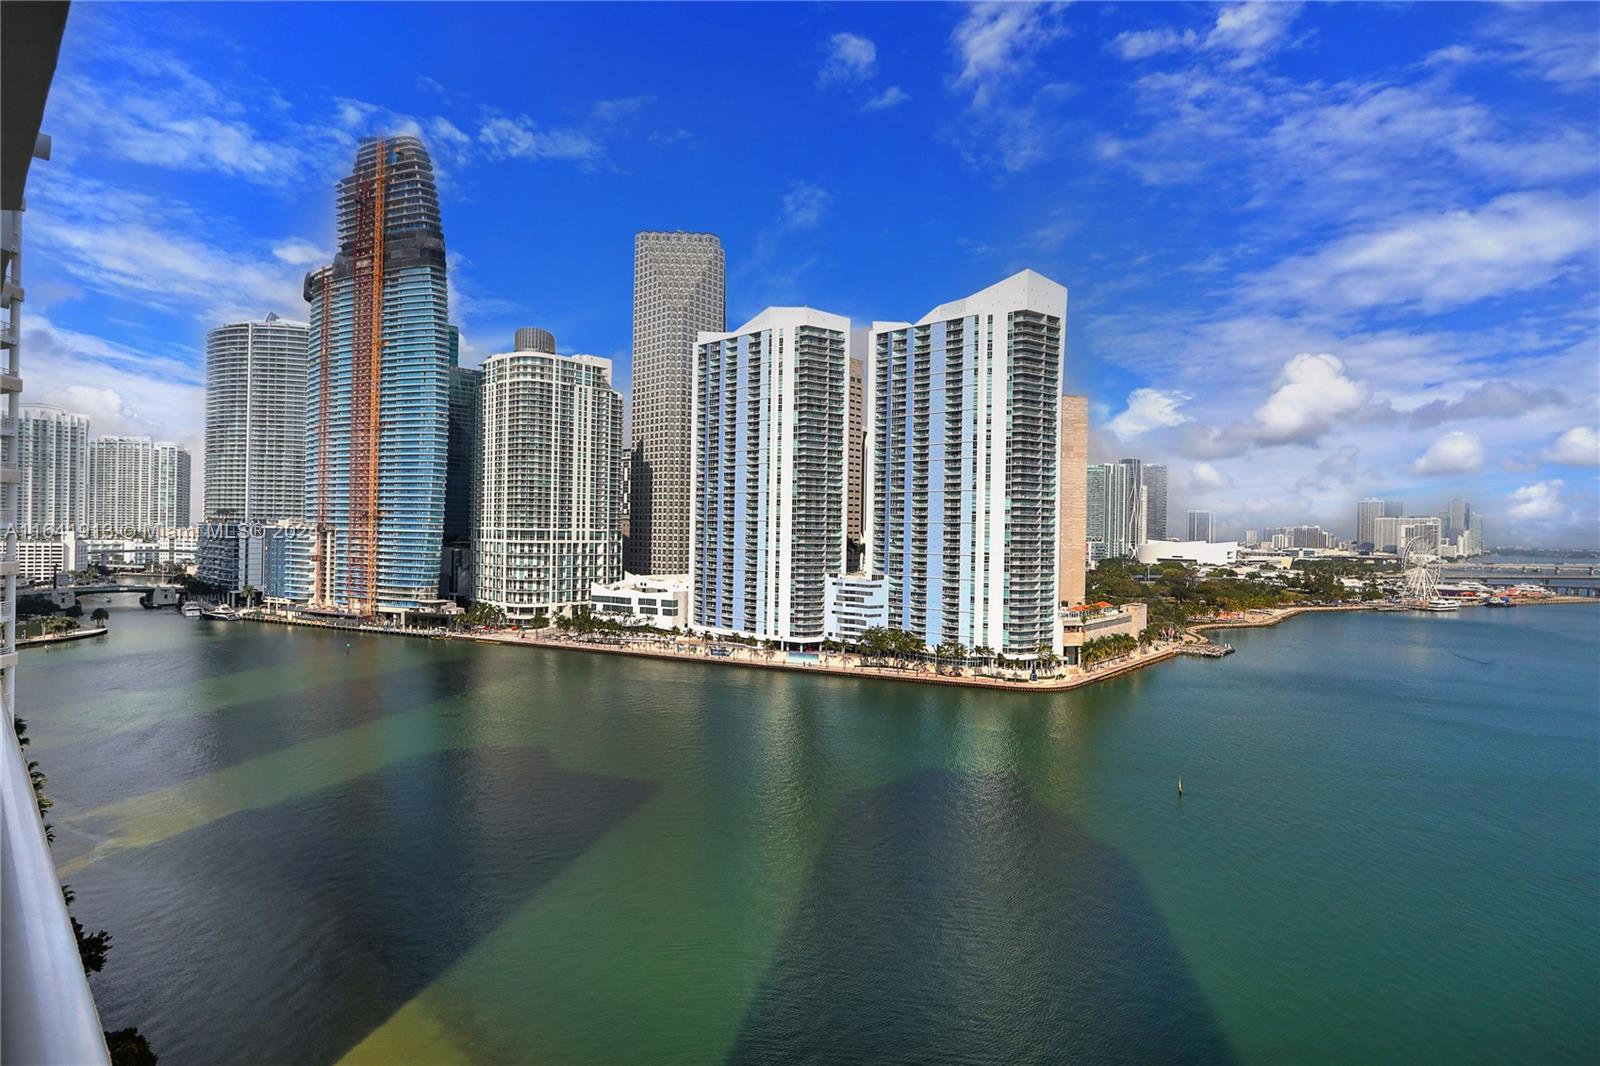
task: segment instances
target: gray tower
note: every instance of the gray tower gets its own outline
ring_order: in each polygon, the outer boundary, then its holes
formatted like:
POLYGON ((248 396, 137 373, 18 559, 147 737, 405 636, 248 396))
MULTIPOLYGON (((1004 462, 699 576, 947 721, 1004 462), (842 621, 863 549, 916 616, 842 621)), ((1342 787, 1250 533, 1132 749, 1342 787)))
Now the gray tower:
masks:
POLYGON ((689 573, 690 471, 692 457, 694 352, 698 334, 726 330, 725 257, 719 239, 713 234, 678 232, 643 232, 636 235, 635 260, 631 424, 632 435, 629 554, 624 567, 632 573, 689 573))

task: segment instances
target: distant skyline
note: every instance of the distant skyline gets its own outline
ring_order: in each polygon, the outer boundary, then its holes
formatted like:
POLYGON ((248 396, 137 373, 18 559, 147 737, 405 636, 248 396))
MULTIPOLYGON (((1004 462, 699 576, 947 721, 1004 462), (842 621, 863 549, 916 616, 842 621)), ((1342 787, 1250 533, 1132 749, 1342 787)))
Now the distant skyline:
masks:
POLYGON ((438 167, 455 321, 467 365, 506 348, 516 326, 548 327, 567 351, 612 357, 619 390, 628 395, 634 233, 649 229, 713 231, 727 250, 728 322, 742 322, 769 304, 804 304, 849 316, 858 331, 875 319, 917 319, 936 301, 1032 267, 1069 288, 1066 389, 1091 397, 1091 462, 1133 456, 1170 466, 1170 508, 1214 510, 1218 534, 1310 521, 1349 534, 1360 497, 1402 499, 1411 513, 1436 513, 1458 494, 1484 515, 1490 542, 1593 548, 1600 539, 1600 141, 1600 7, 1571 5, 1289 5, 707 6, 411 5, 74 5, 44 125, 55 154, 29 175, 26 402, 88 413, 93 435, 138 434, 184 442, 202 467, 205 331, 228 320, 308 317, 300 278, 333 251, 332 188, 364 133, 420 132, 438 167))

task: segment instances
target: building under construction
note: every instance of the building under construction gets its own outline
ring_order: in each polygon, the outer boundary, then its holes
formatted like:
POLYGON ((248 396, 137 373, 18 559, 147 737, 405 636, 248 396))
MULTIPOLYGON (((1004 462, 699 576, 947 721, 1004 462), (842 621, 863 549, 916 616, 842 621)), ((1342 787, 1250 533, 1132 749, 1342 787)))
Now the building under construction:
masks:
POLYGON ((437 602, 440 549, 445 506, 450 360, 445 248, 432 165, 424 144, 414 136, 366 139, 358 146, 354 170, 337 185, 338 252, 332 264, 306 275, 305 297, 311 309, 307 385, 306 511, 315 535, 301 585, 289 591, 314 607, 362 616, 429 608, 437 602))

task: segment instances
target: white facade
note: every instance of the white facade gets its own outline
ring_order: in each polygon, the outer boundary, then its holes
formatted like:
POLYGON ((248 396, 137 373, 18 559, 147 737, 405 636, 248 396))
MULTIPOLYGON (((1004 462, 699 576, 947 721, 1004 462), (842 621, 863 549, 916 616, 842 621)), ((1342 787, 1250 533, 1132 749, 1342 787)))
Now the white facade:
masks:
POLYGON ((868 569, 888 579, 889 625, 920 636, 929 646, 954 642, 1023 659, 1037 655, 1041 647, 1059 649, 1059 432, 1067 289, 1034 271, 1023 271, 970 296, 938 306, 916 323, 874 322, 870 332, 867 407, 873 412, 867 445, 868 569))
POLYGON ((69 531, 51 537, 19 538, 17 542, 18 560, 18 578, 29 581, 49 581, 59 573, 82 570, 87 562, 76 533, 69 531))
POLYGON ((187 449, 172 442, 157 442, 152 447, 151 489, 152 493, 151 516, 153 525, 159 530, 188 527, 190 523, 191 469, 191 457, 187 449))
POLYGON ((1200 540, 1174 541, 1163 540, 1150 540, 1139 546, 1136 553, 1137 561, 1143 564, 1152 564, 1167 561, 1174 561, 1207 565, 1230 565, 1238 560, 1239 546, 1235 541, 1215 542, 1200 540))
POLYGON ((89 533, 97 537, 121 537, 151 529, 153 496, 151 483, 153 444, 149 437, 109 436, 91 441, 89 447, 87 504, 89 533))
POLYGON ((824 639, 825 576, 844 570, 847 487, 848 318, 804 307, 773 307, 731 333, 701 333, 696 350, 691 542, 692 622, 699 630, 810 645, 824 639))
MULTIPOLYGON (((1186 540, 1209 542, 1215 540, 1214 519, 1214 513, 1208 510, 1190 510, 1186 512, 1187 535, 1186 540)), ((1152 537, 1152 539, 1165 540, 1165 537, 1152 537)))
POLYGON ((59 532, 78 529, 86 520, 88 472, 88 417, 41 405, 21 406, 18 427, 18 458, 21 474, 18 497, 18 528, 23 536, 46 537, 59 532))
POLYGON ((512 621, 528 620, 536 614, 564 613, 589 602, 591 586, 615 581, 621 576, 622 438, 622 397, 611 385, 611 360, 595 356, 526 350, 493 355, 483 363, 479 500, 475 541, 477 599, 497 606, 512 621))
POLYGON ((606 584, 596 584, 591 587, 590 598, 594 612, 634 624, 645 624, 665 630, 687 626, 689 617, 690 582, 687 574, 655 576, 625 575, 622 580, 606 584))
POLYGON ((227 323, 208 332, 205 437, 204 520, 269 522, 304 514, 306 399, 308 325, 268 314, 264 320, 227 323))
POLYGON ((1130 458, 1107 464, 1090 465, 1087 472, 1088 499, 1087 530, 1091 560, 1096 563, 1105 559, 1132 557, 1148 537, 1148 490, 1143 478, 1145 469, 1140 460, 1130 458))
POLYGON ((871 627, 887 627, 889 618, 888 585, 886 578, 861 574, 828 575, 825 587, 825 638, 852 644, 860 640, 863 633, 871 627))

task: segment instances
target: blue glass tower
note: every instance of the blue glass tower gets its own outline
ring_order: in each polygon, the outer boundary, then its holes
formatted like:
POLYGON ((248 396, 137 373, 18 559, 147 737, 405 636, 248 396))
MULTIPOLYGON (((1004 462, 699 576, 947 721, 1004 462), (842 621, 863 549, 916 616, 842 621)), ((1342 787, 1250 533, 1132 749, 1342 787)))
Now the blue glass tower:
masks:
POLYGON ((359 146, 353 171, 337 187, 338 254, 331 265, 306 275, 305 296, 311 307, 307 385, 306 512, 316 533, 308 579, 291 591, 314 606, 363 616, 424 608, 437 601, 440 551, 444 520, 452 344, 447 305, 445 248, 431 161, 421 140, 413 136, 365 139, 359 146))

